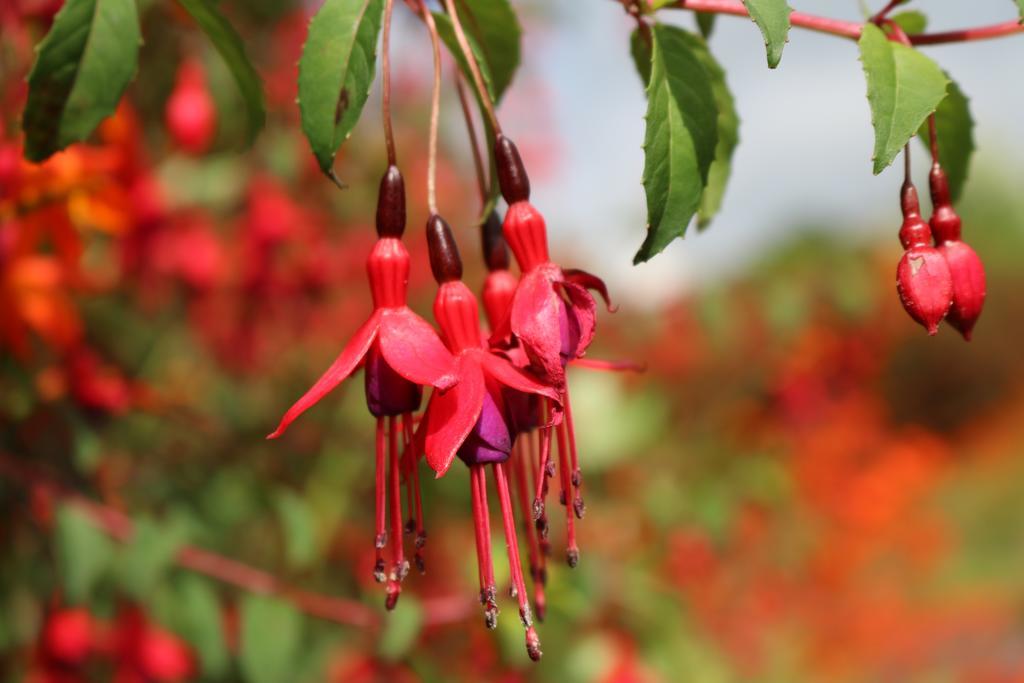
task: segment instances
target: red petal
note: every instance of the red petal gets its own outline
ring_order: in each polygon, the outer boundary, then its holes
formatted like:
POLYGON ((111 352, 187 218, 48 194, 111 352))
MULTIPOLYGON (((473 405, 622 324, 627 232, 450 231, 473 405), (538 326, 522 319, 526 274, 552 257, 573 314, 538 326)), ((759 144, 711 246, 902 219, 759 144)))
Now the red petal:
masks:
POLYGON ((446 391, 435 389, 430 399, 424 443, 424 450, 428 464, 440 477, 447 471, 454 459, 458 450, 478 420, 482 409, 485 390, 483 372, 476 359, 463 356, 458 361, 459 382, 446 391))
POLYGON ((563 274, 565 280, 591 290, 597 291, 604 301, 609 312, 613 312, 617 311, 618 307, 612 304, 606 285, 602 279, 592 274, 582 270, 576 269, 564 269, 563 274))
POLYGON ((275 431, 266 437, 269 439, 278 438, 296 418, 320 400, 351 374, 365 357, 376 337, 380 323, 379 311, 375 311, 371 316, 356 332, 334 362, 320 378, 284 415, 275 431))
POLYGON ((514 366, 510 361, 501 356, 485 352, 478 352, 485 372, 503 385, 521 392, 541 395, 560 403, 560 394, 556 389, 514 366))
POLYGON ((455 358, 443 344, 432 326, 411 310, 405 307, 382 309, 380 337, 380 348, 386 362, 401 376, 416 384, 447 389, 457 382, 455 358))
POLYGON ((580 330, 580 338, 574 356, 581 357, 593 339, 596 323, 596 304, 593 298, 587 290, 581 286, 567 281, 562 281, 561 286, 568 297, 571 305, 571 311, 575 316, 578 322, 580 330))
POLYGON ((556 265, 538 267, 524 275, 520 281, 511 309, 511 329, 526 348, 530 356, 540 365, 540 369, 546 377, 557 383, 565 379, 560 357, 561 339, 559 308, 564 304, 555 289, 553 280, 561 278, 556 265))

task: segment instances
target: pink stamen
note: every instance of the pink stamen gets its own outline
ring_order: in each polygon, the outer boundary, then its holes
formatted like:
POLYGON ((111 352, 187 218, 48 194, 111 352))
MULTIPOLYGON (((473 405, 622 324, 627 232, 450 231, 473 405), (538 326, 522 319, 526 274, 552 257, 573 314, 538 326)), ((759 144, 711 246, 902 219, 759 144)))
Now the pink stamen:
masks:
POLYGON ((508 482, 505 469, 505 463, 495 463, 494 469, 498 494, 501 508, 512 580, 519 606, 519 611, 522 622, 527 631, 527 648, 530 658, 536 660, 540 657, 539 640, 534 631, 532 640, 528 631, 533 627, 528 595, 527 595, 522 569, 515 526, 515 522, 508 482))
POLYGON ((483 465, 472 465, 469 470, 474 489, 474 519, 478 548, 478 557, 481 581, 481 600, 485 608, 485 622, 488 628, 492 629, 496 627, 498 611, 496 602, 497 597, 491 548, 491 538, 489 522, 489 514, 486 490, 486 479, 483 465))
POLYGON ((530 511, 529 490, 530 486, 529 473, 532 462, 528 448, 530 434, 526 434, 515 443, 512 461, 512 467, 509 474, 515 485, 517 499, 522 517, 522 525, 528 541, 528 555, 534 588, 534 600, 538 619, 543 620, 545 610, 544 589, 544 556, 541 550, 536 531, 530 519, 530 511))
POLYGON ((563 395, 565 429, 568 441, 571 466, 571 481, 574 491, 572 506, 577 519, 582 519, 585 513, 585 507, 581 492, 582 480, 582 474, 579 464, 568 385, 566 386, 563 395))
POLYGON ((378 416, 376 428, 375 496, 375 512, 376 522, 374 578, 379 584, 386 579, 383 551, 387 543, 386 518, 386 463, 386 440, 384 418, 378 416))
POLYGON ((418 570, 421 574, 425 573, 425 563, 421 552, 425 545, 427 535, 425 528, 420 483, 418 474, 420 455, 413 437, 413 420, 411 415, 407 413, 402 416, 405 451, 407 455, 409 476, 411 477, 415 512, 415 545, 414 560, 418 570))
POLYGON ((389 611, 395 607, 401 591, 400 584, 407 574, 409 566, 404 556, 402 529, 402 522, 400 468, 398 445, 398 437, 399 425, 395 417, 388 417, 389 465, 389 471, 392 537, 392 551, 393 565, 388 578, 386 606, 389 611))
POLYGON ((573 568, 578 564, 579 555, 575 533, 575 517, 572 506, 568 504, 569 496, 572 487, 570 476, 567 439, 566 434, 566 425, 564 421, 557 427, 557 432, 559 463, 560 503, 566 508, 567 551, 566 556, 568 565, 573 568))
POLYGON ((551 427, 547 426, 549 419, 548 401, 543 401, 542 417, 543 425, 539 429, 539 438, 540 442, 538 471, 535 483, 535 497, 533 503, 533 517, 542 538, 546 538, 548 529, 545 506, 545 502, 548 489, 548 478, 551 465, 550 459, 551 441, 551 427))

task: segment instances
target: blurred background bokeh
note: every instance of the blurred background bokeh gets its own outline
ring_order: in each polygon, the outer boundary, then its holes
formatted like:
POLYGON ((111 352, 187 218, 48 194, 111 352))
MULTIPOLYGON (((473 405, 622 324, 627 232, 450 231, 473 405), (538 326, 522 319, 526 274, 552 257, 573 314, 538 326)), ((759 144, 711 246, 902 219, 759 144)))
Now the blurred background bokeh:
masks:
MULTIPOLYGON (((500 114, 524 152, 560 261, 607 275, 621 309, 601 316, 591 357, 644 363, 644 374, 572 369, 570 379, 588 503, 578 569, 551 562, 543 662, 528 662, 513 602, 503 595, 498 630, 486 631, 478 611, 467 471, 459 466, 436 482, 423 467, 427 573, 410 575, 396 611, 387 614, 373 575, 373 437, 358 379, 339 389, 275 443, 263 440, 281 414, 330 361, 370 310, 365 275, 377 181, 385 164, 376 91, 336 167, 350 188, 340 192, 321 175, 301 134, 295 102, 296 63, 312 6, 289 0, 225 0, 221 5, 242 33, 266 85, 269 122, 252 149, 240 153, 239 106, 225 66, 173 2, 141 1, 144 36, 139 79, 93 139, 36 166, 22 161, 19 122, 32 50, 60 2, 20 0, 4 8, 0 52, 0 675, 8 681, 504 681, 555 681, 571 683, 873 681, 1008 683, 1024 680, 1024 411, 1023 300, 1024 198, 1018 188, 1023 145, 1010 135, 1024 106, 1011 64, 1024 58, 1024 40, 933 49, 972 99, 979 150, 961 204, 965 234, 988 267, 988 304, 970 344, 946 327, 933 339, 903 313, 894 290, 899 174, 870 175, 871 128, 856 50, 842 40, 794 31, 780 69, 769 73, 754 25, 723 17, 710 44, 727 69, 743 124, 722 216, 643 267, 628 265, 644 229, 641 157, 643 94, 627 52, 630 23, 616 2, 521 3, 525 60, 500 114), (166 106, 186 60, 203 73, 218 110, 215 139, 198 155, 167 132, 166 106)), ((434 291, 423 246, 430 46, 422 28, 401 5, 396 13, 394 96, 399 153, 409 191, 412 306, 427 316, 434 291)), ((445 93, 438 203, 456 230, 471 286, 481 284, 476 192, 461 116, 449 82, 445 93)), ((1011 2, 928 5, 936 29, 1006 18, 1011 2)), ((860 9, 853 2, 793 4, 855 20, 860 9)))

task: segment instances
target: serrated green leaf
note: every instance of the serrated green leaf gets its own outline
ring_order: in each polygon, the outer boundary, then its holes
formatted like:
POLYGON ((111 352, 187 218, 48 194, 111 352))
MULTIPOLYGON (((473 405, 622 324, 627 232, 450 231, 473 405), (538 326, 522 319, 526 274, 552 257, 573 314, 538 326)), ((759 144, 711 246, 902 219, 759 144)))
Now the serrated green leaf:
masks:
POLYGON ((709 39, 713 31, 717 15, 715 13, 707 12, 696 12, 696 20, 697 26, 702 36, 705 40, 709 39))
POLYGON ((288 566, 296 570, 307 567, 316 557, 316 529, 315 518, 305 500, 290 490, 282 490, 275 499, 275 504, 282 530, 285 549, 285 555, 288 566))
POLYGON ((791 10, 786 0, 743 0, 744 5, 753 20, 759 28, 765 40, 768 68, 775 68, 780 62, 784 46, 787 41, 790 27, 790 16, 791 10))
POLYGON ((865 24, 858 44, 867 82, 867 91, 875 134, 874 161, 873 173, 877 174, 888 166, 929 114, 933 112, 945 96, 947 80, 940 68, 929 58, 911 47, 889 41, 882 30, 872 24, 865 24))
POLYGON ((422 629, 423 619, 423 610, 418 600, 413 595, 404 595, 398 608, 388 614, 378 642, 378 652, 382 658, 392 661, 401 659, 407 655, 416 642, 422 629))
POLYGON ((248 144, 252 142, 265 122, 265 107, 261 80, 246 54, 242 40, 238 33, 210 0, 177 0, 194 19, 210 40, 221 56, 234 78, 246 107, 246 140, 248 144))
POLYGON ((114 552, 113 543, 82 512, 70 505, 65 505, 58 509, 56 531, 57 557, 67 597, 70 602, 79 603, 88 599, 94 586, 109 568, 114 552))
POLYGON ((25 157, 32 161, 41 161, 72 143, 86 139, 105 117, 113 113, 124 91, 136 72, 140 37, 139 20, 134 0, 68 0, 56 16, 50 30, 38 46, 36 59, 28 78, 29 92, 22 123, 25 134, 25 157))
POLYGON ((277 683, 290 680, 302 637, 302 618, 292 605, 279 599, 256 595, 247 595, 243 600, 241 608, 240 665, 244 679, 249 683, 277 683))
POLYGON ((179 581, 174 595, 176 600, 174 624, 174 630, 193 646, 198 654, 201 662, 201 670, 208 679, 220 679, 227 671, 230 661, 227 645, 225 640, 221 607, 216 591, 206 580, 193 575, 184 575, 179 581))
POLYGON ((144 601, 166 571, 170 567, 187 536, 185 528, 179 524, 162 524, 146 519, 140 519, 135 522, 132 538, 119 551, 116 566, 117 576, 123 591, 140 601, 144 601))
POLYGON ((682 236, 698 208, 718 141, 717 122, 718 115, 711 79, 690 45, 692 41, 682 29, 658 24, 653 27, 653 56, 648 91, 647 121, 644 146, 645 162, 643 178, 648 210, 648 234, 633 263, 645 261, 661 251, 675 238, 682 236))
POLYGON ((890 19, 899 25, 902 30, 909 35, 919 34, 924 32, 927 26, 927 18, 921 11, 910 10, 891 15, 890 19))
MULTIPOLYGON (((973 123, 969 108, 969 100, 951 78, 946 89, 946 96, 935 111, 936 127, 940 161, 947 175, 952 199, 956 201, 960 196, 968 174, 970 160, 974 150, 973 123)), ((919 138, 926 148, 930 145, 927 120, 918 131, 919 138)))
POLYGON ((475 48, 473 52, 484 59, 492 78, 495 103, 499 101, 511 83, 520 60, 521 29, 512 5, 506 0, 456 0, 455 4, 461 24, 468 37, 472 37, 480 53, 475 48))
POLYGON ((333 162, 338 149, 351 133, 363 109, 375 76, 376 50, 383 14, 383 0, 326 0, 311 21, 299 64, 298 90, 302 127, 322 171, 340 185, 333 169, 333 162))
MULTIPOLYGON (((739 141, 738 131, 739 120, 734 101, 725 79, 725 72, 710 53, 705 42, 694 35, 683 33, 684 38, 707 72, 710 79, 718 114, 717 124, 718 138, 714 159, 710 168, 698 211, 698 227, 703 228, 710 222, 720 207, 731 169, 731 157, 739 141)), ((651 64, 651 51, 637 29, 631 35, 631 53, 640 76, 645 82, 649 79, 651 64)))

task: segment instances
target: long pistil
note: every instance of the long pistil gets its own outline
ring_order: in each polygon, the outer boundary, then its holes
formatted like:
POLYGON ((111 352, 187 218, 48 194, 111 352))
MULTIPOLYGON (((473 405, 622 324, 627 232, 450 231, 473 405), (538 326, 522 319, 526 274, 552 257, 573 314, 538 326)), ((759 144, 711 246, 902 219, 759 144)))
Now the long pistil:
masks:
POLYGON ((528 433, 520 436, 515 445, 511 462, 510 477, 513 481, 522 521, 522 526, 528 542, 528 556, 531 576, 534 587, 534 601, 536 608, 537 618, 542 621, 544 617, 545 609, 544 583, 545 579, 545 559, 538 540, 536 530, 530 518, 529 488, 530 484, 529 473, 532 466, 528 444, 531 435, 528 433))
POLYGON ((569 566, 573 568, 577 566, 579 558, 579 552, 576 541, 575 528, 575 516, 573 510, 573 506, 569 504, 569 498, 572 488, 566 430, 566 425, 564 421, 557 428, 557 432, 559 463, 560 503, 566 508, 566 526, 567 542, 566 559, 569 566))
POLYGON ((387 543, 386 516, 386 449, 385 418, 378 416, 376 428, 375 491, 375 519, 376 525, 374 578, 379 584, 386 580, 385 564, 383 551, 387 543))
POLYGON ((401 591, 400 584, 407 574, 409 566, 404 556, 402 528, 401 485, 398 439, 399 424, 395 417, 387 417, 388 439, 390 503, 392 558, 393 562, 391 570, 388 576, 386 607, 390 610, 395 607, 401 591))
POLYGON ((473 491, 473 512, 477 543, 479 571, 481 587, 481 599, 485 612, 485 622, 488 628, 492 629, 496 627, 498 611, 497 604, 497 593, 493 566, 489 520, 489 512, 487 500, 485 471, 483 465, 473 465, 469 467, 473 491))
POLYGON ((407 465, 412 487, 415 510, 415 542, 414 561, 418 570, 421 574, 425 573, 425 564, 422 552, 426 542, 427 534, 425 528, 422 504, 422 497, 418 472, 420 455, 413 434, 413 420, 411 415, 407 413, 402 416, 402 423, 405 440, 405 451, 408 461, 407 465))
POLYGON ((526 646, 530 658, 535 661, 541 658, 539 638, 533 626, 529 601, 522 570, 508 479, 506 473, 506 463, 495 463, 494 468, 497 488, 502 515, 512 582, 519 607, 519 613, 526 632, 526 646))

